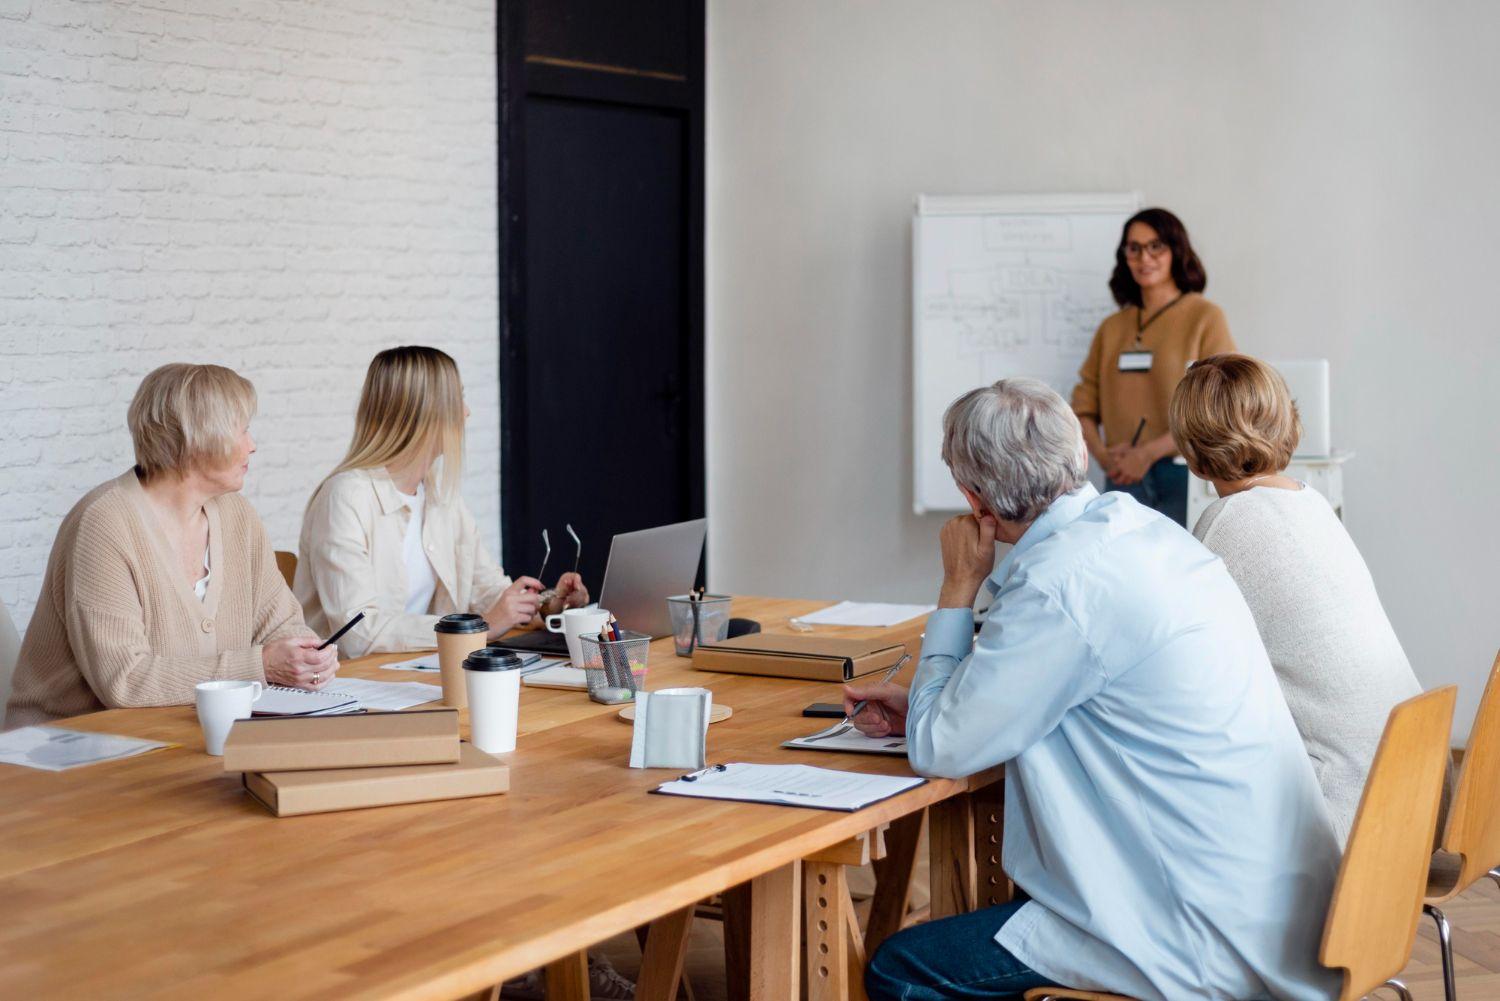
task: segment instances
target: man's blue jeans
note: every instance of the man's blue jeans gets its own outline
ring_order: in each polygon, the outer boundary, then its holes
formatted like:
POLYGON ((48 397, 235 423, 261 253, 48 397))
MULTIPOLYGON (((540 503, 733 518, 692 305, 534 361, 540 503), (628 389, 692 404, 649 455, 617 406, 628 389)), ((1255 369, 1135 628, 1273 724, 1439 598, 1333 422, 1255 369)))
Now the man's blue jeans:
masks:
POLYGON ((1026 990, 1052 982, 1024 965, 993 940, 999 929, 1026 901, 1020 899, 974 912, 918 925, 893 935, 882 944, 866 967, 865 985, 870 1001, 971 1001, 1021 998, 1026 990))
POLYGON ((1120 485, 1106 478, 1106 490, 1127 492, 1143 504, 1154 509, 1187 528, 1187 503, 1188 471, 1185 465, 1177 465, 1172 458, 1168 457, 1157 461, 1148 469, 1144 478, 1136 483, 1128 485, 1120 485))

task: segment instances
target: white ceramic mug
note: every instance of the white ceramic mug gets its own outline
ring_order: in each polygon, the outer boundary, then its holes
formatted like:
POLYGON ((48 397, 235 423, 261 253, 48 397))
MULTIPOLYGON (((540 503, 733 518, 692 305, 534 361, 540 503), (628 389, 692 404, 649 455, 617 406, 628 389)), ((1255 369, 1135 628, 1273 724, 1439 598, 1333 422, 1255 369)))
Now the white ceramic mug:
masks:
POLYGON ((574 667, 583 668, 583 661, 578 637, 582 633, 588 632, 597 635, 601 629, 608 621, 610 614, 607 609, 593 608, 569 608, 558 614, 548 616, 545 621, 547 629, 551 632, 564 634, 570 661, 574 667))
POLYGON ((211 755, 222 756, 226 739, 235 720, 251 718, 253 702, 262 695, 263 687, 260 682, 237 680, 220 680, 196 684, 196 702, 197 714, 204 733, 206 752, 211 755))

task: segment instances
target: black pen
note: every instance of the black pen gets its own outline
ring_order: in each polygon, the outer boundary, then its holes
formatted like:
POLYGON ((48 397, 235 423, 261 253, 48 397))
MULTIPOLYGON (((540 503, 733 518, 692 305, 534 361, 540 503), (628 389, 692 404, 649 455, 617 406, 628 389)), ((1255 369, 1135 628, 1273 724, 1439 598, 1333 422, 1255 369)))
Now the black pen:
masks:
POLYGON ((1129 444, 1133 448, 1137 446, 1139 438, 1146 424, 1146 418, 1142 416, 1129 444))
POLYGON ((334 643, 365 617, 363 612, 359 612, 336 632, 326 640, 321 643, 316 649, 321 650, 334 643))

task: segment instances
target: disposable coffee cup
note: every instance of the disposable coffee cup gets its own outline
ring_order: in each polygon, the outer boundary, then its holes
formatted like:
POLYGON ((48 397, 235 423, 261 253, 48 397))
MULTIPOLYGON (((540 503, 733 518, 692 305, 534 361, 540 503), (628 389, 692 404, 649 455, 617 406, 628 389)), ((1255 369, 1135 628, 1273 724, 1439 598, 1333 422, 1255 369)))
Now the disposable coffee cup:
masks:
POLYGON ((263 686, 260 682, 237 680, 223 680, 199 683, 195 687, 195 698, 197 714, 204 734, 206 753, 220 757, 224 752, 225 742, 234 722, 251 717, 253 704, 262 694, 263 686))
POLYGON ((463 667, 465 658, 475 651, 486 646, 488 625, 481 615, 471 613, 458 613, 444 616, 434 626, 438 651, 444 705, 461 709, 468 705, 463 667))
POLYGON ((464 661, 462 667, 467 687, 470 725, 470 741, 476 748, 487 753, 505 753, 515 750, 517 735, 520 683, 522 661, 513 652, 486 646, 471 653, 464 661))

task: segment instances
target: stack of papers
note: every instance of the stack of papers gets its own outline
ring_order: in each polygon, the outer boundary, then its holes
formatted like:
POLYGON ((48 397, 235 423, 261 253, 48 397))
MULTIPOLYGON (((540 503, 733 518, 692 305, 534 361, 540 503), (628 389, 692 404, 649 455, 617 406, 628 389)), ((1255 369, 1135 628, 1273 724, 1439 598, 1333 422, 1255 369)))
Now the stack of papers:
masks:
POLYGON ((936 605, 877 603, 866 603, 845 601, 796 618, 792 621, 810 625, 824 625, 889 627, 935 611, 936 605))
POLYGON ((60 771, 105 761, 130 757, 173 745, 161 742, 47 726, 28 726, 0 734, 0 763, 12 764, 47 771, 60 771))
POLYGON ((532 687, 571 690, 587 690, 587 678, 585 670, 573 667, 567 660, 545 660, 531 668, 523 669, 522 684, 532 687))
POLYGON ((800 807, 852 812, 926 783, 924 778, 870 775, 798 765, 780 766, 735 763, 715 765, 658 787, 654 792, 671 795, 765 803, 800 807))

